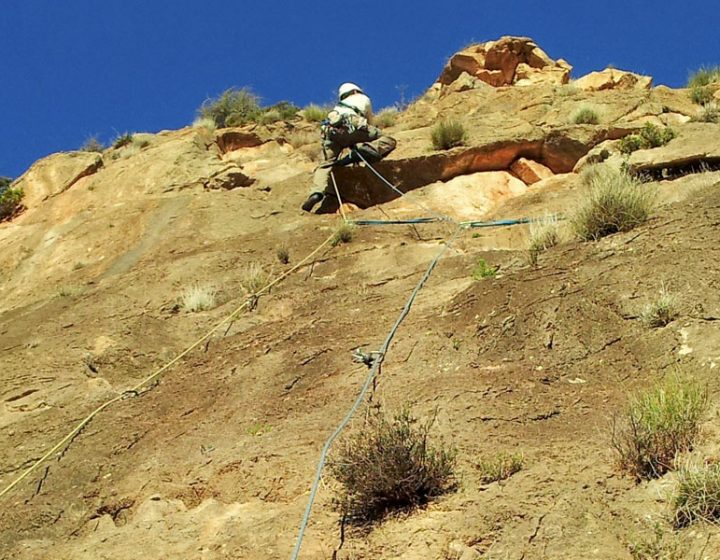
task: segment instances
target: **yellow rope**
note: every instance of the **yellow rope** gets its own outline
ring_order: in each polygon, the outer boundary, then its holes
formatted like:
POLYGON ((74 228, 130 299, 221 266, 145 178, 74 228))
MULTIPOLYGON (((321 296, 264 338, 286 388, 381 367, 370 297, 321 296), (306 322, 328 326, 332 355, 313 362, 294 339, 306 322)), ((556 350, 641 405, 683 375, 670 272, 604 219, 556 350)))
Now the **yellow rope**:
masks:
MULTIPOLYGON (((209 338, 224 325, 231 321, 248 306, 251 300, 247 300, 205 334, 170 361, 131 388, 124 391, 119 395, 99 406, 81 421, 74 429, 0 492, 0 499, 9 492, 47 460, 71 441, 92 419, 106 408, 134 393, 136 394, 143 388, 209 338)), ((320 245, 295 265, 252 295, 255 297, 262 295, 302 266, 313 257, 324 247, 330 243, 334 237, 334 233, 320 245)))
POLYGON ((341 214, 343 221, 348 221, 346 216, 343 208, 343 204, 336 181, 334 175, 333 171, 331 170, 330 174, 336 195, 338 200, 339 206, 339 210, 341 214))

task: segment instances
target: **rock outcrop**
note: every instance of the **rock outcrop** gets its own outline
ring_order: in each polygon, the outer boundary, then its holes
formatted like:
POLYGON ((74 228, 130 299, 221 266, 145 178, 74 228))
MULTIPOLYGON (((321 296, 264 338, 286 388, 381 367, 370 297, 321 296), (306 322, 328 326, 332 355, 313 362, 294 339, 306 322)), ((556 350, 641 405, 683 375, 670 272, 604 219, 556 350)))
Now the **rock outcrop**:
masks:
POLYGON ((652 77, 612 68, 608 68, 598 72, 592 72, 574 81, 573 85, 586 91, 599 91, 612 89, 625 90, 649 90, 652 86, 652 77))
POLYGON ((568 83, 571 66, 564 60, 552 60, 532 39, 519 37, 503 37, 499 40, 472 45, 453 55, 437 80, 443 86, 449 86, 464 74, 495 87, 514 85, 526 85, 542 83, 563 84, 568 83))

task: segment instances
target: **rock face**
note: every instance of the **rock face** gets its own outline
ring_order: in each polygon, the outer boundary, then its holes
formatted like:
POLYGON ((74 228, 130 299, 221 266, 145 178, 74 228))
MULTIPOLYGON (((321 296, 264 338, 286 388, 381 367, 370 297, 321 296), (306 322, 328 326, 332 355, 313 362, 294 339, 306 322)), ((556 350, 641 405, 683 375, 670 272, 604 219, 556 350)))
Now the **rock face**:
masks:
POLYGON ((452 57, 437 80, 443 86, 449 86, 465 73, 470 77, 476 78, 494 87, 513 85, 528 85, 541 83, 564 84, 568 82, 571 66, 562 59, 556 61, 552 59, 529 38, 517 37, 504 37, 498 40, 469 46, 452 57))
POLYGON ((588 91, 599 91, 612 89, 625 90, 649 90, 652 86, 652 77, 640 75, 617 69, 608 68, 599 72, 593 72, 574 81, 572 84, 581 89, 588 91))
POLYGON ((525 184, 530 185, 538 182, 542 180, 554 176, 553 172, 547 167, 533 160, 522 158, 518 158, 510 167, 510 171, 523 181, 525 184))

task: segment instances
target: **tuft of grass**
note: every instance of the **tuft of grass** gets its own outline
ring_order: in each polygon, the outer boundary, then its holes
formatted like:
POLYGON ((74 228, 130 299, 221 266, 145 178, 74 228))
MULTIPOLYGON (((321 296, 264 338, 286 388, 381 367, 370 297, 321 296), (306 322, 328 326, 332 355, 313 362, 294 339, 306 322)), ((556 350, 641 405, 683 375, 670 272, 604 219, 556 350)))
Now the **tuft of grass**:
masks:
POLYGON ((256 262, 250 262, 241 274, 240 283, 243 288, 248 295, 253 295, 257 293, 268 284, 269 278, 269 274, 264 269, 260 263, 256 262))
POLYGON ((597 124, 601 121, 598 113, 595 109, 590 107, 584 106, 575 111, 571 116, 571 122, 575 124, 597 124))
POLYGON ((281 101, 265 109, 265 112, 274 112, 279 116, 279 120, 287 121, 295 118, 300 110, 300 108, 292 103, 288 101, 281 101))
POLYGON ((622 153, 628 154, 640 149, 648 149, 662 146, 666 144, 676 137, 675 131, 669 127, 660 127, 651 123, 646 123, 638 134, 633 134, 623 137, 619 144, 619 148, 622 153))
POLYGON ((720 82, 720 66, 703 66, 698 70, 691 74, 688 79, 687 86, 688 88, 707 86, 716 82, 720 82))
POLYGON ((325 119, 328 112, 329 112, 329 108, 320 106, 316 104, 310 104, 302 110, 302 114, 305 120, 311 122, 320 122, 325 119))
POLYGON ((115 149, 121 148, 130 145, 133 141, 133 135, 127 132, 118 135, 113 141, 112 146, 115 149))
POLYGON ((524 455, 521 453, 507 454, 509 453, 499 453, 492 457, 480 460, 476 466, 480 473, 480 479, 483 484, 487 484, 498 481, 505 480, 522 469, 524 465, 524 455))
POLYGON ((700 105, 704 105, 712 101, 714 97, 712 89, 706 86, 694 86, 690 88, 689 96, 692 102, 700 105))
POLYGON ((686 546, 671 532, 666 530, 660 523, 656 523, 653 528, 652 534, 644 537, 636 537, 636 539, 628 544, 629 551, 633 560, 681 560, 685 558, 686 546))
POLYGON ((288 247, 285 243, 281 243, 276 249, 276 256, 279 262, 283 264, 288 264, 290 261, 290 251, 288 247))
POLYGON ((275 123, 281 121, 282 117, 279 111, 272 109, 267 109, 258 114, 258 115, 254 120, 259 124, 266 125, 275 123))
POLYGON ((96 136, 88 137, 80 148, 80 151, 91 152, 96 152, 100 153, 104 151, 105 147, 96 136))
POLYGON ((672 375, 650 388, 631 397, 628 407, 621 417, 615 419, 612 436, 612 445, 618 454, 620 467, 640 480, 659 477, 674 468, 674 464, 677 454, 691 449, 699 432, 699 424, 706 410, 708 398, 706 387, 688 376, 672 375))
POLYGON ((720 463, 714 463, 700 465, 685 464, 678 470, 677 485, 671 501, 674 511, 674 522, 677 527, 683 527, 697 521, 716 522, 720 519, 720 463))
POLYGON ((14 188, 9 186, 11 183, 9 178, 3 178, 4 186, 0 186, 0 222, 11 219, 23 208, 22 201, 24 194, 23 188, 17 187, 14 188))
POLYGON ((678 316, 677 307, 677 298, 672 294, 663 286, 660 291, 659 296, 653 301, 647 304, 643 309, 640 315, 640 319, 647 327, 651 328, 664 327, 674 320, 678 316))
POLYGON ((571 226, 576 235, 583 241, 596 240, 614 233, 628 231, 645 222, 649 217, 654 206, 654 192, 624 171, 604 164, 597 164, 583 169, 581 177, 589 192, 582 199, 570 219, 571 226))
POLYGON ((259 97, 246 87, 242 88, 231 87, 227 89, 217 97, 208 99, 201 105, 197 112, 198 117, 212 119, 218 128, 223 128, 233 126, 240 126, 256 120, 261 111, 259 97))
POLYGON ((492 278, 497 275, 498 267, 494 267, 489 264, 484 258, 480 258, 476 263, 472 271, 471 275, 473 279, 477 281, 482 280, 488 278, 492 278))
POLYGON ((454 471, 456 467, 456 450, 441 443, 435 447, 428 441, 434 417, 422 423, 412 415, 410 408, 406 407, 390 419, 379 412, 369 418, 367 425, 341 443, 338 450, 329 465, 329 471, 341 486, 337 502, 341 510, 354 523, 366 523, 376 521, 393 511, 411 509, 425 504, 435 497, 453 490, 456 486, 454 471))
POLYGON ((307 131, 296 130, 287 135, 287 141, 292 147, 296 149, 304 146, 318 142, 319 138, 317 131, 313 132, 307 131))
POLYGON ((436 124, 431 131, 431 137, 433 148, 437 150, 445 150, 453 147, 465 145, 467 135, 464 126, 461 122, 454 120, 445 120, 436 124))
POLYGON ((185 289, 181 295, 182 308, 189 312, 194 312, 208 310, 215 306, 217 291, 212 285, 206 285, 196 284, 185 289))
POLYGON ((552 247, 556 246, 559 242, 558 221, 556 216, 551 215, 530 223, 530 232, 528 252, 530 265, 536 265, 539 254, 552 247))
POLYGON ((344 220, 340 222, 335 231, 331 244, 334 247, 342 243, 350 243, 354 237, 355 231, 355 226, 348 222, 344 220))
POLYGON ((393 107, 387 107, 380 110, 375 116, 374 114, 373 123, 374 125, 381 128, 387 127, 391 127, 395 125, 399 112, 397 108, 393 107))
POLYGON ((209 117, 201 117, 199 116, 193 121, 192 126, 194 128, 204 128, 212 132, 216 130, 217 126, 213 118, 209 117))
POLYGON ((713 102, 709 102, 701 107, 698 113, 692 120, 697 122, 720 123, 720 108, 717 103, 713 102))

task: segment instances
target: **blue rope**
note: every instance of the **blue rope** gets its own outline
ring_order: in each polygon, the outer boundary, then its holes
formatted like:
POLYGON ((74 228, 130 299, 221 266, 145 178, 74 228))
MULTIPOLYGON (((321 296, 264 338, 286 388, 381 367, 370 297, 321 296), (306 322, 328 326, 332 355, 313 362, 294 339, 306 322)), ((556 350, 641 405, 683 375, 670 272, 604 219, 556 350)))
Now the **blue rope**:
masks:
POLYGON ((490 221, 467 221, 459 223, 461 226, 467 228, 495 227, 506 226, 530 223, 535 220, 528 218, 520 218, 516 219, 506 219, 490 221))
POLYGON ((339 425, 323 446, 307 506, 301 524, 296 544, 290 560, 297 560, 310 517, 312 508, 319 486, 329 450, 335 439, 340 435, 364 400, 366 394, 383 362, 390 345, 400 325, 408 314, 417 295, 426 283, 435 267, 443 255, 451 245, 463 228, 458 227, 435 257, 416 286, 380 349, 357 398, 348 412, 339 425))
POLYGON ((390 225, 413 224, 436 223, 436 222, 445 221, 438 218, 427 217, 425 218, 420 218, 401 220, 351 220, 350 223, 360 226, 375 225, 390 225))

